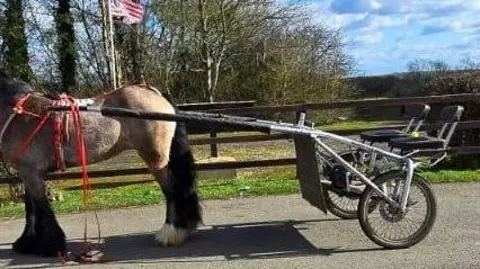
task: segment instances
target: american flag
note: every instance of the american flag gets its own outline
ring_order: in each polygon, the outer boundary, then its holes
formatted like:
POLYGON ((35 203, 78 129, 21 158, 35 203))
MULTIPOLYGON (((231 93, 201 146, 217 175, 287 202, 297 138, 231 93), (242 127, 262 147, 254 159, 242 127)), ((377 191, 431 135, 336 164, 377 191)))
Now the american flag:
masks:
POLYGON ((133 24, 141 22, 144 14, 144 5, 148 5, 149 1, 142 0, 139 4, 138 1, 132 0, 109 0, 110 10, 112 16, 118 18, 124 22, 128 24, 133 24))

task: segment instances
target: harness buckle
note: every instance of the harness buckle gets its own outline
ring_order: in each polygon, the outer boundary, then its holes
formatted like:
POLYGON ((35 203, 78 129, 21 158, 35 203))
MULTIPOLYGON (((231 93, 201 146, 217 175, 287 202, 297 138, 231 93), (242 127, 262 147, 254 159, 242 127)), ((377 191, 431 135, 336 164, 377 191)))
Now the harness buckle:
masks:
POLYGON ((24 110, 22 106, 17 106, 19 107, 14 107, 13 110, 16 114, 21 114, 25 111, 24 110))

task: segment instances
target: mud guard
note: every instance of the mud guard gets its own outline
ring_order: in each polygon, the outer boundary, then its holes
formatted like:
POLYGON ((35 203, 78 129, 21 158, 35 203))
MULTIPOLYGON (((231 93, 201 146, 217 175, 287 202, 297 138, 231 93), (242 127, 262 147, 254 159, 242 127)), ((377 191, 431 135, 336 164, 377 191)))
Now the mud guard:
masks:
POLYGON ((317 157, 316 150, 316 141, 309 135, 294 135, 294 140, 296 155, 297 176, 299 179, 302 198, 309 202, 313 206, 327 214, 327 206, 322 188, 321 180, 323 176, 322 169, 320 161, 317 157))

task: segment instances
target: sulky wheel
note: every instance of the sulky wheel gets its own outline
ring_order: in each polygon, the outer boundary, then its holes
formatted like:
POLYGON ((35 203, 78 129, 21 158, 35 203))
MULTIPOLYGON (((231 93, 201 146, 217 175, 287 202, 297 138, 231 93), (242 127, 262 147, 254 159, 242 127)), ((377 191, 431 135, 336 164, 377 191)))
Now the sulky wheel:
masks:
MULTIPOLYGON (((329 210, 334 215, 343 219, 357 219, 358 217, 357 208, 358 210, 359 194, 347 194, 341 195, 325 187, 323 190, 326 203, 329 210)), ((353 165, 357 170, 363 165, 359 163, 360 158, 360 154, 357 150, 340 154, 343 159, 353 165)), ((330 169, 326 168, 327 174, 330 169)), ((361 183, 360 181, 356 181, 354 182, 361 183)), ((367 156, 367 163, 369 161, 367 156)), ((335 161, 333 158, 331 161, 335 161)))
POLYGON ((343 219, 354 219, 358 218, 357 210, 358 206, 358 202, 359 200, 358 196, 354 196, 340 195, 326 188, 323 189, 326 204, 329 211, 336 216, 343 219))
MULTIPOLYGON (((436 218, 437 210, 436 199, 433 191, 426 180, 415 173, 413 176, 407 203, 407 210, 403 213, 390 205, 369 186, 365 189, 360 199, 358 209, 360 226, 369 239, 375 243, 386 248, 394 249, 411 247, 424 239, 433 227, 436 218)), ((374 180, 375 184, 388 193, 389 197, 396 201, 401 200, 395 189, 404 185, 406 177, 406 172, 402 171, 393 171, 383 174, 374 180)))

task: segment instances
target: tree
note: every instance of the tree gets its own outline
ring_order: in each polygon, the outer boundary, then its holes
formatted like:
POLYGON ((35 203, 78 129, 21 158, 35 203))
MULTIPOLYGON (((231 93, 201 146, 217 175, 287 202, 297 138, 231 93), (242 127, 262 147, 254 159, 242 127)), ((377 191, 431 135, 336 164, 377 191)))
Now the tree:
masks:
POLYGON ((4 44, 4 59, 6 68, 13 77, 29 82, 33 79, 33 74, 29 65, 28 44, 25 29, 25 21, 23 16, 24 4, 22 0, 5 0, 5 22, 1 28, 1 32, 4 44))
MULTIPOLYGON (((144 21, 136 25, 116 24, 116 47, 123 84, 143 81, 170 92, 178 102, 216 101, 223 100, 254 99, 261 103, 281 103, 344 98, 344 78, 351 72, 349 57, 342 40, 340 31, 314 21, 300 4, 280 4, 275 0, 238 1, 234 0, 217 0, 175 1, 159 0, 153 1, 146 8, 144 21)), ((28 0, 25 9, 25 31, 31 53, 29 64, 45 88, 70 90, 75 86, 75 96, 87 96, 106 89, 109 85, 107 56, 103 39, 102 15, 99 0, 28 0)))
POLYGON ((58 66, 61 76, 62 91, 69 92, 76 86, 76 65, 77 51, 75 43, 75 34, 73 25, 74 21, 70 9, 70 0, 58 0, 58 5, 55 14, 55 20, 57 36, 57 46, 58 66))

